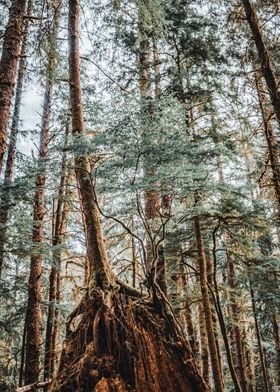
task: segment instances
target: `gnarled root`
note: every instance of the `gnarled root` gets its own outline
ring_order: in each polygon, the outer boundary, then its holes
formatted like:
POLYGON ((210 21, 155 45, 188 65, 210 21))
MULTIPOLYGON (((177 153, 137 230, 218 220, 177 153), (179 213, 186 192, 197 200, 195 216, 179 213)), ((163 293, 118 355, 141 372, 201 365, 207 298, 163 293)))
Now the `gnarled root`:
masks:
POLYGON ((138 299, 133 299, 118 292, 105 292, 100 290, 86 296, 82 302, 82 314, 80 310, 73 313, 67 328, 67 334, 57 376, 54 381, 51 388, 51 392, 126 392, 130 391, 143 392, 207 392, 208 388, 204 383, 198 371, 189 347, 183 336, 178 331, 170 314, 164 312, 164 306, 160 310, 138 299))

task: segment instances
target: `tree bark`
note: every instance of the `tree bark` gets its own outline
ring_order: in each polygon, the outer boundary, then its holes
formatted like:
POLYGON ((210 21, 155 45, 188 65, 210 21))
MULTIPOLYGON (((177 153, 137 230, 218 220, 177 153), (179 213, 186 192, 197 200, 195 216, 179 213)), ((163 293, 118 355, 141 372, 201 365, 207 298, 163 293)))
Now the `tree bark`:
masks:
POLYGON ((26 0, 13 0, 11 5, 9 17, 4 36, 2 54, 0 65, 0 174, 2 169, 4 154, 6 150, 6 142, 8 125, 13 93, 14 93, 14 87, 16 76, 17 66, 19 58, 22 39, 23 18, 25 10, 26 0))
MULTIPOLYGON (((218 356, 219 358, 220 367, 222 370, 222 358, 219 339, 218 328, 218 322, 216 312, 216 310, 214 306, 214 298, 210 297, 210 299, 212 307, 212 316, 214 332, 218 356)), ((208 245, 205 249, 206 266, 207 274, 207 283, 212 290, 213 286, 213 277, 214 273, 213 268, 213 263, 210 255, 210 251, 208 245)))
POLYGON ((194 218, 195 232, 197 245, 199 265, 200 281, 202 297, 203 308, 204 310, 205 320, 207 327, 207 334, 209 350, 211 361, 212 371, 215 387, 217 392, 223 392, 224 390, 223 379, 217 349, 215 336, 212 315, 211 305, 208 291, 207 280, 207 271, 205 254, 200 224, 200 220, 198 214, 194 218))
POLYGON ((201 302, 198 306, 198 320, 199 324, 200 340, 200 346, 201 364, 201 368, 203 377, 208 384, 210 379, 209 374, 209 354, 207 338, 207 331, 206 333, 207 327, 205 321, 204 309, 202 304, 201 302))
POLYGON ((258 96, 259 103, 262 115, 265 137, 266 138, 269 155, 270 165, 271 163, 272 179, 277 202, 278 219, 280 223, 280 159, 279 155, 280 147, 275 133, 272 124, 269 111, 267 105, 264 88, 262 81, 262 75, 256 72, 255 75, 255 83, 258 96))
MULTIPOLYGON (((104 244, 98 207, 95 198, 95 194, 91 177, 91 169, 87 156, 79 156, 76 152, 75 157, 75 170, 80 196, 81 205, 84 216, 88 258, 90 266, 91 286, 102 288, 110 287, 114 282, 113 276, 111 272, 104 244)), ((82 93, 80 78, 79 36, 78 32, 79 8, 79 1, 69 0, 69 73, 70 99, 72 122, 72 132, 74 137, 85 134, 85 130, 83 114, 82 93)))
MULTIPOLYGON (((54 227, 52 235, 53 257, 51 271, 49 277, 49 286, 48 311, 46 331, 44 367, 44 380, 48 380, 52 378, 54 370, 55 346, 57 329, 55 327, 57 315, 56 305, 59 300, 59 286, 61 262, 61 251, 60 247, 63 241, 63 234, 65 230, 66 217, 65 210, 65 205, 66 201, 64 200, 66 192, 66 151, 64 150, 62 158, 61 169, 61 175, 56 208, 55 212, 53 215, 53 227, 54 227)), ((67 142, 69 130, 69 124, 66 124, 65 148, 67 146, 67 142)))
POLYGON ((227 249, 228 269, 228 275, 229 297, 230 315, 231 323, 230 330, 231 328, 233 344, 234 348, 233 353, 235 360, 236 371, 239 377, 240 382, 240 386, 243 392, 247 392, 247 384, 245 370, 245 363, 243 349, 242 344, 241 333, 239 325, 239 315, 237 302, 236 297, 236 293, 235 272, 234 265, 229 252, 227 249))
POLYGON ((280 344, 279 325, 276 314, 275 316, 274 314, 272 318, 272 323, 273 335, 275 347, 276 357, 276 362, 277 379, 279 386, 280 384, 280 344))
POLYGON ((252 304, 253 315, 255 324, 255 328, 258 346, 261 368, 263 376, 264 386, 264 390, 265 392, 269 392, 269 383, 268 379, 266 366, 265 361, 265 356, 263 348, 262 340, 258 322, 255 298, 254 290, 253 289, 251 281, 250 284, 250 292, 252 304))
POLYGON ((42 258, 39 246, 44 242, 43 222, 45 211, 44 205, 45 201, 46 163, 48 152, 49 133, 53 87, 56 65, 56 38, 60 9, 60 5, 54 8, 54 21, 52 29, 49 36, 49 41, 50 45, 47 62, 47 77, 44 98, 44 102, 40 137, 39 160, 38 172, 35 183, 36 189, 34 197, 32 242, 34 247, 30 263, 30 271, 28 287, 28 298, 26 314, 26 327, 25 384, 29 384, 36 383, 38 380, 40 369, 41 315, 41 288, 42 258))
MULTIPOLYGON (((14 169, 16 148, 17 139, 19 124, 21 104, 23 88, 27 61, 27 48, 30 24, 30 20, 28 17, 25 21, 22 37, 22 41, 17 79, 16 93, 10 134, 10 138, 4 177, 3 189, 2 191, 0 205, 0 225, 1 223, 0 232, 0 279, 2 273, 4 258, 4 250, 6 237, 8 218, 10 207, 11 186, 12 182, 14 169)), ((27 16, 31 14, 32 4, 32 0, 29 0, 27 7, 27 16)))
MULTIPOLYGON (((148 183, 148 188, 144 192, 144 207, 145 217, 149 230, 147 242, 147 268, 148 274, 154 270, 156 280, 162 291, 166 294, 167 292, 165 273, 165 262, 163 245, 161 245, 156 256, 155 243, 156 239, 153 239, 157 220, 159 220, 160 214, 161 200, 160 193, 158 189, 159 185, 154 179, 156 175, 154 168, 150 164, 144 155, 144 178, 148 183)), ((152 114, 154 110, 152 106, 151 79, 151 45, 148 37, 149 33, 145 28, 145 22, 143 12, 139 6, 139 13, 138 30, 140 42, 138 53, 139 87, 141 99, 142 115, 149 124, 148 132, 144 132, 144 139, 148 138, 153 129, 153 123, 152 114)), ((158 61, 156 48, 155 45, 153 49, 155 73, 158 74, 159 70, 157 65, 158 61)), ((156 76, 155 92, 159 93, 159 75, 156 76)))
POLYGON ((272 105, 274 109, 275 115, 277 119, 280 125, 280 96, 279 92, 278 83, 271 62, 270 56, 267 48, 265 44, 259 21, 255 10, 252 5, 250 0, 242 0, 247 20, 250 27, 257 50, 263 76, 266 82, 267 87, 272 105))

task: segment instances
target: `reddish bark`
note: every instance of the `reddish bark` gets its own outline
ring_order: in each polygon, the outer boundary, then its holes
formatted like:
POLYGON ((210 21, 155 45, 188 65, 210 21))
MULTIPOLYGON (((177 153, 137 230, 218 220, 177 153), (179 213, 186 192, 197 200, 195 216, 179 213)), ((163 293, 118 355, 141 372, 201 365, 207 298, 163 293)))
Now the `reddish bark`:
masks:
POLYGON ((220 365, 219 356, 217 350, 215 335, 212 316, 211 304, 208 291, 207 280, 207 270, 205 254, 203 241, 202 237, 200 224, 200 220, 198 214, 194 218, 195 232, 197 245, 199 266, 199 272, 203 306, 206 325, 207 325, 207 334, 209 350, 211 361, 212 371, 215 387, 217 392, 224 392, 223 378, 220 365))
POLYGON ((247 20, 251 30, 256 47, 258 52, 259 60, 261 67, 263 76, 266 82, 267 87, 272 105, 274 109, 276 118, 280 124, 280 96, 278 84, 271 62, 270 56, 264 40, 261 27, 255 10, 252 5, 250 0, 242 0, 247 20))
POLYGON ((280 159, 279 155, 280 147, 274 130, 271 122, 270 115, 267 105, 265 93, 261 75, 255 72, 255 81, 259 102, 260 107, 262 115, 265 136, 266 138, 270 161, 272 174, 272 179, 276 197, 277 203, 278 218, 280 223, 280 159))
POLYGON ((9 17, 4 36, 2 54, 0 65, 0 172, 2 171, 3 159, 6 147, 7 132, 12 99, 16 77, 17 64, 18 64, 22 39, 23 19, 26 4, 26 0, 13 0, 11 5, 9 17))
POLYGON ((54 8, 54 20, 53 29, 50 33, 50 47, 48 55, 47 76, 44 98, 44 102, 40 137, 39 160, 39 172, 36 178, 35 184, 36 188, 34 199, 33 216, 33 228, 32 241, 34 248, 33 252, 31 256, 29 281, 28 286, 28 300, 26 314, 26 327, 25 372, 25 384, 31 384, 37 382, 39 377, 40 365, 41 319, 41 285, 42 263, 42 256, 39 248, 44 240, 44 222, 43 222, 45 211, 44 205, 45 201, 46 163, 48 152, 49 133, 53 88, 56 60, 56 43, 55 41, 60 7, 54 8))
POLYGON ((228 280, 229 290, 230 316, 232 322, 231 329, 232 338, 233 346, 233 355, 235 362, 236 371, 239 377, 240 385, 242 392, 247 392, 247 379, 245 371, 245 362, 242 344, 242 340, 241 333, 239 325, 239 314, 237 301, 236 296, 235 268, 229 252, 227 250, 228 262, 228 280))
MULTIPOLYGON (((57 315, 56 305, 60 299, 60 278, 61 256, 61 251, 60 246, 63 240, 63 236, 65 229, 66 218, 67 218, 65 211, 67 208, 66 203, 64 199, 66 190, 65 191, 66 183, 66 152, 63 153, 61 168, 61 176, 57 200, 56 209, 53 215, 53 232, 52 236, 53 256, 52 266, 49 278, 49 295, 48 302, 49 300, 46 332, 44 368, 44 379, 47 380, 53 377, 54 368, 56 339, 57 327, 56 329, 58 313, 57 315)), ((66 140, 65 144, 67 144, 68 132, 69 128, 67 123, 66 130, 66 140)))
MULTIPOLYGON (((10 134, 10 138, 4 177, 4 182, 3 186, 5 190, 1 195, 0 210, 0 222, 1 226, 0 231, 0 279, 2 273, 4 258, 4 249, 6 237, 8 218, 10 207, 10 189, 12 182, 14 169, 16 149, 17 138, 19 125, 21 104, 23 86, 27 61, 26 53, 27 49, 30 22, 30 18, 25 18, 24 28, 22 36, 22 41, 19 64, 17 79, 16 93, 10 134)), ((27 8, 27 16, 31 15, 32 1, 29 0, 27 8)))

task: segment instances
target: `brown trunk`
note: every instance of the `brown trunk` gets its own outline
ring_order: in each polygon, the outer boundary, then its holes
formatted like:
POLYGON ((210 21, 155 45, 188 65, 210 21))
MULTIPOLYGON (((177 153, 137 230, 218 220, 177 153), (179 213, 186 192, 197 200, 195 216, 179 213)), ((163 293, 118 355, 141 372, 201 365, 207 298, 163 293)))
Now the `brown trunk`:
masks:
POLYGON ((280 164, 279 153, 280 147, 275 134, 270 117, 270 114, 267 105, 265 96, 267 91, 264 91, 264 87, 262 81, 262 77, 259 73, 255 73, 255 81, 259 102, 260 107, 262 115, 264 130, 268 148, 270 163, 271 165, 272 177, 277 203, 278 218, 280 223, 280 164))
POLYGON ((228 277, 229 295, 230 317, 231 323, 230 327, 232 336, 233 346, 233 353, 236 371, 238 375, 242 392, 247 392, 247 386, 245 370, 245 364, 242 344, 241 333, 239 325, 239 314, 236 296, 236 292, 235 273, 234 265, 229 252, 227 249, 228 269, 228 277))
MULTIPOLYGON (((154 239, 155 225, 160 216, 160 210, 161 202, 160 193, 158 189, 158 184, 153 180, 156 174, 154 169, 149 166, 149 163, 145 159, 144 164, 144 177, 148 182, 148 186, 150 189, 145 190, 144 194, 145 206, 145 218, 147 222, 148 231, 147 250, 146 248, 147 258, 147 269, 148 273, 154 271, 156 280, 162 291, 166 294, 167 291, 165 275, 165 266, 164 249, 161 245, 157 254, 156 255, 155 243, 156 239, 154 239)), ((145 25, 144 16, 141 9, 139 11, 139 21, 138 25, 140 40, 140 46, 138 52, 139 84, 140 96, 141 96, 142 114, 150 123, 149 133, 153 129, 152 122, 152 112, 151 101, 152 97, 151 90, 151 52, 150 43, 148 37, 148 33, 145 29, 145 25)), ((157 56, 158 54, 154 44, 153 55, 155 56, 154 61, 158 62, 157 56)), ((157 75, 157 84, 154 86, 157 92, 159 88, 159 80, 157 75)), ((154 63, 156 73, 159 72, 158 66, 154 63)))
MULTIPOLYGON (((186 300, 184 305, 185 319, 188 337, 189 342, 193 353, 196 358, 198 357, 199 351, 198 343, 195 329, 193 324, 193 320, 192 311, 189 301, 190 300, 186 300)), ((181 257, 180 270, 182 282, 182 288, 183 292, 186 292, 187 288, 188 285, 183 263, 183 253, 181 250, 181 257)), ((204 378, 205 382, 208 383, 208 377, 204 378)))
MULTIPOLYGON (((85 157, 76 157, 76 174, 80 189, 81 203, 85 217, 85 227, 89 259, 91 264, 90 287, 80 304, 68 318, 65 341, 60 363, 58 374, 51 388, 52 391, 81 391, 85 392, 94 391, 121 392, 134 390, 138 392, 175 392, 199 392, 208 390, 197 370, 189 347, 169 307, 164 301, 161 308, 156 308, 152 302, 145 303, 138 294, 138 299, 131 296, 132 292, 137 295, 135 289, 131 290, 120 281, 116 284, 106 254, 102 236, 98 207, 96 204, 93 184, 88 174, 88 165, 85 157)), ((74 135, 84 131, 80 78, 78 40, 79 0, 69 0, 69 41, 70 93, 72 117, 72 127, 74 135)))
POLYGON ((268 50, 265 44, 259 21, 255 10, 252 5, 250 0, 242 0, 243 5, 245 10, 246 17, 251 30, 256 47, 258 52, 259 60, 261 67, 263 76, 266 82, 267 87, 272 105, 274 109, 276 117, 280 125, 280 97, 278 87, 278 82, 274 73, 269 54, 268 50))
POLYGON ((227 358, 229 369, 232 379, 234 386, 236 392, 241 392, 241 388, 233 363, 232 356, 230 348, 229 339, 228 339, 226 326, 223 314, 222 308, 219 291, 217 279, 217 260, 216 253, 217 249, 216 234, 215 230, 212 234, 213 244, 212 255, 213 253, 213 284, 214 292, 212 293, 215 304, 216 309, 220 327, 221 333, 223 340, 227 358))
POLYGON ((26 314, 26 343, 25 366, 25 384, 31 384, 38 381, 40 369, 39 367, 40 363, 41 319, 41 286, 42 258, 39 246, 44 242, 43 227, 43 222, 45 211, 44 205, 45 199, 46 168, 45 168, 48 151, 49 133, 51 110, 53 84, 55 75, 56 55, 56 33, 60 7, 58 6, 54 11, 54 19, 53 30, 50 34, 49 38, 50 46, 48 56, 46 88, 45 91, 40 141, 38 174, 35 182, 36 188, 34 199, 33 216, 33 232, 32 239, 34 250, 31 256, 29 281, 28 286, 28 300, 26 314))
MULTIPOLYGON (((91 168, 87 156, 79 156, 75 154, 75 172, 77 180, 80 197, 80 201, 84 218, 84 222, 87 246, 88 259, 90 267, 91 283, 92 287, 104 288, 109 287, 114 283, 107 256, 104 244, 98 208, 95 199, 94 185, 91 176, 91 168)), ((69 72, 70 100, 72 120, 72 132, 74 137, 85 134, 82 99, 82 92, 80 80, 80 66, 78 28, 79 1, 71 0, 69 2, 69 72)))
POLYGON ((203 242, 200 225, 200 220, 198 214, 194 218, 196 240, 197 244, 198 257, 199 265, 199 272, 203 306, 206 325, 207 327, 207 334, 210 357, 211 359, 212 373, 216 390, 218 392, 224 392, 223 378, 220 366, 219 356, 218 355, 214 329, 212 315, 211 304, 208 291, 207 280, 207 272, 206 261, 203 242))
POLYGON ((204 311, 202 303, 200 303, 198 307, 198 320, 199 324, 200 340, 200 346, 201 364, 201 368, 203 377, 208 384, 209 382, 209 355, 207 338, 206 325, 205 320, 204 311))
MULTIPOLYGON (((136 250, 135 243, 135 239, 132 235, 131 241, 132 259, 132 285, 135 289, 136 286, 136 282, 137 268, 137 261, 136 250)), ((133 219, 132 221, 132 231, 133 229, 133 219)))
MULTIPOLYGON (((61 263, 61 251, 60 247, 62 243, 65 226, 66 214, 64 213, 66 200, 64 200, 65 196, 66 178, 66 153, 64 150, 61 166, 61 176, 57 200, 56 209, 53 215, 53 230, 52 237, 53 255, 52 266, 49 278, 49 295, 48 302, 49 300, 46 332, 44 369, 44 379, 47 380, 53 376, 54 366, 56 333, 55 323, 56 315, 56 304, 59 299, 59 288, 58 286, 60 279, 59 279, 61 263)), ((69 127, 67 123, 66 128, 66 136, 65 147, 67 142, 69 127)))
POLYGON ((244 354, 246 364, 247 384, 247 388, 248 392, 256 392, 257 390, 256 386, 255 369, 255 364, 254 351, 252 346, 252 342, 248 341, 248 332, 246 337, 246 334, 244 330, 244 334, 246 338, 245 340, 247 344, 245 346, 245 351, 244 349, 245 355, 244 354))
POLYGON ((16 77, 17 64, 19 59, 22 36, 23 18, 25 10, 26 0, 13 0, 11 5, 8 23, 5 31, 3 43, 2 55, 0 63, 0 174, 2 170, 3 159, 6 148, 7 131, 8 127, 9 117, 14 90, 14 86, 16 77))
MULTIPOLYGON (((16 148, 17 138, 19 125, 21 104, 22 95, 27 59, 26 54, 30 24, 30 20, 28 17, 25 21, 22 38, 22 42, 17 79, 17 83, 15 101, 10 134, 10 138, 5 171, 4 176, 3 192, 2 192, 0 204, 0 225, 1 223, 0 232, 0 279, 2 273, 4 258, 4 249, 6 237, 8 218, 10 207, 11 184, 12 182, 14 169, 16 148)), ((27 16, 31 15, 32 4, 32 0, 29 0, 27 8, 27 16)))
MULTIPOLYGON (((214 300, 211 296, 210 298, 212 306, 212 314, 213 324, 215 336, 217 351, 219 359, 220 367, 222 370, 222 358, 221 354, 219 338, 218 329, 218 322, 216 312, 213 301, 214 300)), ((213 286, 213 265, 208 246, 205 250, 206 263, 207 275, 207 283, 212 290, 213 286)))
POLYGON ((22 335, 22 339, 20 355, 20 360, 19 377, 19 387, 21 387, 23 383, 24 377, 24 373, 25 355, 25 350, 26 332, 26 321, 25 319, 24 326, 24 327, 22 335))
POLYGON ((262 340, 258 322, 257 315, 256 307, 255 298, 254 292, 252 287, 252 283, 250 281, 250 292, 252 304, 253 315, 255 324, 255 328, 258 346, 261 368, 263 376, 264 386, 264 390, 265 392, 269 392, 269 383, 268 379, 266 366, 265 361, 265 356, 263 348, 262 340))
POLYGON ((276 363, 277 379, 279 386, 280 384, 280 343, 279 326, 276 315, 273 315, 272 321, 273 335, 275 345, 276 359, 276 363))

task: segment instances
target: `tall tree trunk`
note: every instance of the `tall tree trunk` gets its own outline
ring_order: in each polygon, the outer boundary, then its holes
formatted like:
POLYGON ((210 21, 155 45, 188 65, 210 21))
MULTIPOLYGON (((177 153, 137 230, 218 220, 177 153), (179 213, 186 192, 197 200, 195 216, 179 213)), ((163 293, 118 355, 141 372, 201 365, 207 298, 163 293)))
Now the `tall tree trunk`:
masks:
POLYGON ((1 195, 0 208, 0 279, 2 273, 4 258, 4 250, 6 237, 8 218, 10 207, 11 188, 14 170, 17 138, 19 125, 22 95, 27 61, 27 50, 30 22, 29 15, 30 17, 32 6, 32 0, 29 0, 27 7, 27 17, 25 20, 24 28, 22 36, 22 42, 17 79, 16 93, 10 135, 7 158, 4 176, 3 190, 1 195))
MULTIPOLYGON (((218 322, 216 312, 216 310, 214 306, 214 298, 210 297, 210 299, 212 306, 212 316, 214 331, 217 350, 218 355, 219 359, 220 367, 222 370, 222 359, 220 346, 218 330, 218 322)), ((213 263, 210 255, 210 251, 208 245, 205 250, 206 263, 207 275, 207 282, 210 288, 213 289, 213 277, 214 273, 213 268, 213 263)))
MULTIPOLYGON (((196 331, 193 322, 192 310, 188 298, 185 302, 184 306, 186 325, 188 337, 194 356, 197 358, 199 353, 198 340, 197 341, 196 331)), ((186 275, 183 262, 184 258, 182 250, 181 251, 181 255, 180 272, 183 286, 183 290, 186 294, 187 290, 188 284, 186 275)), ((205 382, 208 383, 209 379, 203 375, 204 377, 205 382)))
MULTIPOLYGON (((147 252, 147 267, 148 275, 151 271, 155 271, 155 278, 161 289, 165 294, 167 291, 165 276, 165 263, 163 246, 161 245, 159 249, 158 255, 156 255, 155 243, 156 239, 153 240, 154 234, 157 230, 155 227, 156 223, 159 219, 160 215, 161 198, 158 188, 159 184, 154 180, 156 173, 148 160, 144 155, 144 177, 148 182, 148 189, 145 190, 144 195, 145 208, 144 209, 148 229, 147 252)), ((139 86, 142 109, 142 114, 146 121, 148 121, 149 127, 148 131, 144 133, 144 139, 149 138, 153 128, 153 122, 152 115, 153 109, 152 104, 151 81, 151 47, 148 36, 149 35, 145 28, 145 22, 143 12, 140 5, 139 14, 138 29, 140 42, 140 46, 138 52, 139 86)), ((153 50, 154 60, 158 63, 156 47, 154 46, 153 50)), ((154 91, 158 92, 159 86, 158 75, 154 91)), ((155 63, 154 63, 156 74, 160 71, 155 63)))
POLYGON ((231 350, 230 349, 229 339, 228 339, 226 326, 223 314, 220 297, 217 279, 217 258, 216 254, 217 250, 216 233, 215 230, 212 234, 213 244, 212 255, 213 253, 213 283, 214 291, 213 296, 215 299, 215 305, 220 326, 221 333, 223 340, 227 358, 229 369, 232 379, 234 386, 236 392, 242 392, 240 384, 234 367, 231 350))
POLYGON ((276 361, 277 381, 280 386, 280 340, 279 329, 279 325, 276 314, 275 313, 272 317, 272 323, 273 335, 275 347, 276 357, 276 361))
POLYGON ((207 338, 207 328, 206 324, 205 319, 203 304, 201 302, 198 306, 198 318, 200 337, 200 348, 201 362, 201 366, 202 374, 207 383, 208 382, 209 382, 210 377, 209 372, 209 354, 207 338))
MULTIPOLYGON (((49 278, 49 294, 48 303, 49 301, 48 310, 46 332, 45 347, 44 370, 44 380, 48 380, 52 377, 54 369, 55 345, 56 337, 55 335, 56 331, 55 327, 56 303, 59 298, 58 294, 59 290, 58 284, 61 265, 61 251, 60 247, 63 240, 63 235, 65 228, 65 222, 66 216, 64 212, 66 185, 66 150, 64 150, 62 158, 61 169, 61 176, 57 200, 56 209, 53 215, 53 230, 52 237, 53 255, 52 266, 49 278)), ((66 124, 65 148, 67 146, 67 142, 69 130, 69 124, 66 124)))
POLYGON ((272 174, 272 179, 274 187, 277 203, 278 218, 280 223, 280 154, 280 147, 275 133, 272 124, 265 96, 266 92, 263 85, 262 80, 262 75, 256 71, 255 76, 255 83, 262 115, 264 130, 265 135, 267 143, 272 174))
POLYGON ((7 132, 12 99, 14 91, 14 87, 16 76, 17 66, 19 59, 22 38, 23 20, 25 10, 26 2, 25 0, 13 0, 11 5, 9 17, 4 36, 2 54, 0 65, 0 174, 2 170, 3 160, 6 147, 7 132))
MULTIPOLYGON (((75 169, 81 196, 81 204, 85 218, 85 231, 91 270, 89 289, 79 305, 68 318, 64 347, 61 357, 58 374, 51 388, 52 391, 92 391, 123 392, 133 389, 139 392, 161 392, 165 391, 190 392, 208 391, 196 367, 189 347, 170 309, 163 300, 161 308, 156 308, 152 302, 148 305, 141 300, 142 295, 115 278, 110 267, 102 237, 98 206, 95 199, 94 184, 90 179, 89 166, 86 157, 75 156, 75 169), (80 320, 79 323, 72 324, 78 316, 80 320)), ((72 119, 72 130, 75 136, 84 132, 84 127, 80 75, 80 64, 78 44, 79 36, 78 32, 79 10, 79 0, 69 0, 69 47, 70 95, 72 119)))
POLYGON ((256 306, 254 290, 253 289, 251 281, 250 283, 250 292, 252 304, 253 315, 255 324, 255 328, 258 346, 261 368, 263 375, 264 386, 264 390, 265 392, 269 392, 269 383, 268 379, 266 366, 265 361, 265 356, 263 348, 262 340, 257 317, 257 313, 256 306))
POLYGON ((242 0, 247 20, 250 27, 257 50, 258 54, 263 76, 266 82, 267 87, 272 105, 274 109, 275 115, 277 119, 280 125, 280 96, 279 92, 278 83, 272 66, 270 57, 269 52, 265 44, 259 21, 255 10, 252 5, 250 0, 242 0))
POLYGON ((234 347, 233 354, 235 358, 236 371, 239 377, 242 392, 247 392, 247 386, 245 370, 245 366, 244 355, 243 351, 241 333, 239 323, 239 315, 237 302, 236 297, 235 271, 233 262, 231 258, 229 250, 227 250, 228 268, 228 277, 229 295, 230 317, 231 323, 230 328, 231 328, 233 344, 234 347))
POLYGON ((217 349, 214 329, 212 315, 211 304, 208 291, 207 280, 207 270, 205 254, 200 224, 200 220, 198 214, 194 218, 195 232, 197 245, 199 265, 199 272, 203 306, 205 318, 205 320, 207 327, 207 335, 210 355, 211 361, 212 371, 215 387, 217 392, 224 392, 223 378, 218 354, 217 349))
MULTIPOLYGON (((84 216, 84 222, 87 246, 88 259, 90 267, 91 283, 92 287, 106 288, 114 284, 114 279, 111 272, 104 244, 101 226, 99 213, 94 190, 94 185, 91 176, 91 168, 87 156, 79 156, 76 152, 75 157, 75 172, 79 190, 81 206, 84 216)), ((79 36, 78 31, 79 9, 80 5, 78 0, 69 0, 69 72, 70 100, 72 120, 72 132, 74 137, 85 134, 85 130, 83 114, 82 93, 80 78, 79 36)))
POLYGON ((49 133, 53 87, 55 74, 56 58, 56 38, 60 8, 60 2, 54 9, 54 21, 52 30, 49 36, 49 41, 50 45, 47 62, 47 76, 42 119, 42 123, 40 137, 39 160, 38 174, 35 181, 36 189, 34 197, 32 242, 34 248, 31 256, 29 282, 28 285, 28 298, 26 314, 26 326, 25 371, 25 384, 31 384, 38 381, 40 367, 41 317, 41 285, 42 259, 40 247, 44 240, 43 229, 43 222, 45 211, 44 205, 45 201, 46 163, 48 152, 49 133))

